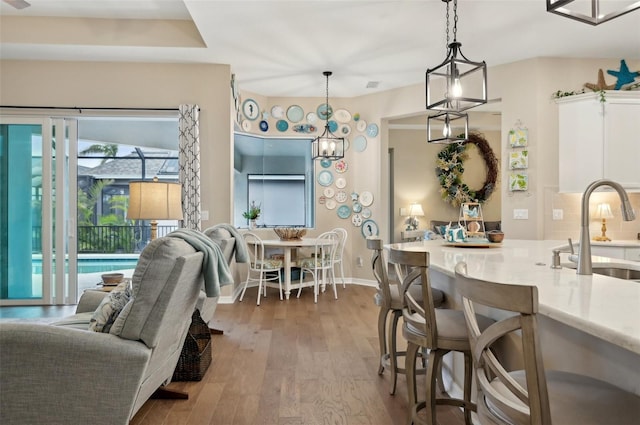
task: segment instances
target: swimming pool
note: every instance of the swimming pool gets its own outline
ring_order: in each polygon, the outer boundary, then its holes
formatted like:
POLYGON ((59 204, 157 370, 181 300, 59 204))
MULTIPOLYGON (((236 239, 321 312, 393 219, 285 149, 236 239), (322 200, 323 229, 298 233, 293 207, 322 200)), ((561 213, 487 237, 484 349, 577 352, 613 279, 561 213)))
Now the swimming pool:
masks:
MULTIPOLYGON (((137 257, 127 258, 118 258, 93 257, 89 258, 78 258, 78 274, 109 272, 119 270, 135 269, 138 259, 137 257)), ((42 259, 33 258, 32 261, 32 274, 42 274, 42 259)))

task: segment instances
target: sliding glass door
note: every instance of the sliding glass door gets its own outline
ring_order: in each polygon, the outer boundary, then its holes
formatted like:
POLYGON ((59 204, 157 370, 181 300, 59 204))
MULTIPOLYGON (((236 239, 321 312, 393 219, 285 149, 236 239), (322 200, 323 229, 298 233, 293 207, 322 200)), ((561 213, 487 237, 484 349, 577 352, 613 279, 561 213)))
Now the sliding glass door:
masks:
POLYGON ((75 303, 77 298, 75 225, 76 209, 76 185, 68 182, 76 182, 76 165, 77 123, 72 119, 0 117, 0 305, 57 304, 75 303))

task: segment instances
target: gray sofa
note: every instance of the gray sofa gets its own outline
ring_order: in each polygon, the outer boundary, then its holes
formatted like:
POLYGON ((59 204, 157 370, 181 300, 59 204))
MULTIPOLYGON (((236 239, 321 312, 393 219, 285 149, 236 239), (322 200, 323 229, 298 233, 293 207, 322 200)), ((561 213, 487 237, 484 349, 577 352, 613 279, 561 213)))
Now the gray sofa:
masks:
POLYGON ((112 323, 108 333, 88 330, 88 322, 105 307, 105 293, 90 290, 83 294, 75 315, 55 324, 29 323, 0 323, 0 424, 54 425, 59 424, 126 425, 140 408, 157 389, 170 382, 203 284, 203 255, 182 239, 165 237, 154 240, 143 250, 132 278, 131 297, 112 323))

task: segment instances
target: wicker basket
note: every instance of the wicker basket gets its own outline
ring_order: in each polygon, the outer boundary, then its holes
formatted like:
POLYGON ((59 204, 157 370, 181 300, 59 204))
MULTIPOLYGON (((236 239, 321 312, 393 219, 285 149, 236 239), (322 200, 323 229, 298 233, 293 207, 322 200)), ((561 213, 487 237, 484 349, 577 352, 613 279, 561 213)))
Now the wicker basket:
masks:
POLYGON ((199 310, 196 309, 192 316, 192 321, 183 346, 172 380, 175 381, 200 381, 203 377, 211 363, 212 358, 210 329, 201 317, 199 310))
POLYGON ((306 228, 288 227, 279 227, 273 229, 280 239, 284 241, 295 240, 301 240, 304 235, 306 235, 307 230, 306 228))

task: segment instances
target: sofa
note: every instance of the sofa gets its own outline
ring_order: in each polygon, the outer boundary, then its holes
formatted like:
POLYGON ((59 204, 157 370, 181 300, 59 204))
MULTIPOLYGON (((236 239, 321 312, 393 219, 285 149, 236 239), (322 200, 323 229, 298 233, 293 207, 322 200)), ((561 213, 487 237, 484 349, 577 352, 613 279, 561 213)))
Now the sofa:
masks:
POLYGON ((129 286, 123 284, 119 291, 108 293, 92 290, 86 291, 81 298, 74 315, 53 324, 18 322, 0 323, 0 424, 54 425, 59 424, 125 425, 156 390, 169 383, 179 358, 192 315, 203 285, 205 256, 184 239, 163 236, 151 242, 142 252, 129 286))

